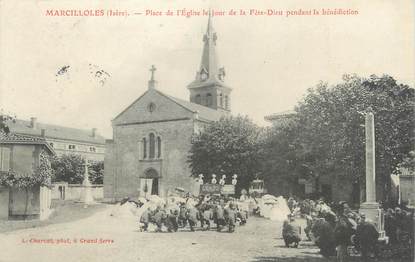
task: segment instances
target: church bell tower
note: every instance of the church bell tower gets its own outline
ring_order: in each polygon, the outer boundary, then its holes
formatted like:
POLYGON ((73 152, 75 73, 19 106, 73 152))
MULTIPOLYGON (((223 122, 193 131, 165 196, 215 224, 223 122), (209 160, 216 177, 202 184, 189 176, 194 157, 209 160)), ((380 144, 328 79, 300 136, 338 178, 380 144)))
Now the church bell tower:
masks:
POLYGON ((209 16, 207 30, 203 38, 204 43, 200 67, 196 74, 196 79, 187 86, 190 92, 190 102, 202 105, 219 111, 230 112, 230 94, 232 90, 230 87, 226 86, 224 82, 225 76, 225 71, 224 67, 219 67, 216 51, 216 46, 217 36, 212 26, 212 19, 210 13, 209 16))

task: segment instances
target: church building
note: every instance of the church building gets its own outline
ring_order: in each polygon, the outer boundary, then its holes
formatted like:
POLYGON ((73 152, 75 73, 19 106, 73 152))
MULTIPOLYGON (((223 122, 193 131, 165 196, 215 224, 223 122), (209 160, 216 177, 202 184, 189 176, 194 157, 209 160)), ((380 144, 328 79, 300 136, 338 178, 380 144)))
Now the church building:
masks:
POLYGON ((127 197, 158 195, 163 197, 178 188, 191 192, 195 189, 196 185, 195 179, 191 177, 191 170, 187 162, 193 134, 200 131, 204 126, 216 121, 230 113, 230 97, 231 89, 224 83, 225 71, 223 67, 219 67, 216 52, 216 46, 217 36, 213 29, 210 16, 209 18, 207 30, 203 38, 204 43, 200 67, 195 78, 187 87, 190 93, 190 101, 183 100, 164 93, 157 89, 157 82, 155 78, 156 67, 151 67, 151 77, 148 83, 148 90, 112 120, 113 134, 113 139, 107 141, 106 148, 104 182, 104 198, 112 201, 127 197))

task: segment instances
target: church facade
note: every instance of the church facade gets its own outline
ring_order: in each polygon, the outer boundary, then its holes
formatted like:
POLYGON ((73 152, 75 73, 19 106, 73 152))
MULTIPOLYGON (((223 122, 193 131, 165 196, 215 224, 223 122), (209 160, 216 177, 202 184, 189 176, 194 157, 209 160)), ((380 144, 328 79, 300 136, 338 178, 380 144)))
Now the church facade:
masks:
POLYGON ((230 113, 230 94, 232 90, 224 84, 225 72, 224 68, 219 68, 216 53, 216 46, 217 36, 213 29, 210 16, 209 18, 207 30, 203 38, 204 43, 200 67, 195 78, 187 87, 190 93, 190 101, 184 100, 167 95, 157 89, 157 83, 154 77, 155 70, 154 65, 151 69, 151 78, 148 83, 148 90, 112 120, 113 134, 113 139, 107 141, 106 149, 104 179, 104 198, 113 201, 128 197, 155 195, 166 196, 177 188, 194 193, 197 186, 195 179, 191 177, 191 170, 187 162, 193 134, 200 131, 204 126, 216 121, 230 113))

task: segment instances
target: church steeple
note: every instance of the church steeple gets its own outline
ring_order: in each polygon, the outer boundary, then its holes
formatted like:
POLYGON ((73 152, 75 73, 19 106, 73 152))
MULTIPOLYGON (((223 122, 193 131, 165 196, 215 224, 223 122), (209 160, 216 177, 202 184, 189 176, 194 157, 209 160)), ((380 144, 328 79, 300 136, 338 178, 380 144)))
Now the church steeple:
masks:
POLYGON ((230 96, 231 89, 225 85, 224 81, 225 75, 225 71, 223 67, 219 67, 219 64, 216 52, 216 47, 217 35, 212 25, 212 18, 210 12, 206 32, 203 37, 203 42, 204 42, 200 66, 199 71, 197 71, 195 80, 188 85, 190 92, 190 101, 194 103, 200 104, 217 110, 230 111, 230 96))
POLYGON ((211 17, 209 14, 207 30, 203 38, 204 45, 199 72, 202 73, 201 77, 212 78, 216 77, 217 73, 218 62, 215 48, 216 44, 217 36, 212 26, 211 17))

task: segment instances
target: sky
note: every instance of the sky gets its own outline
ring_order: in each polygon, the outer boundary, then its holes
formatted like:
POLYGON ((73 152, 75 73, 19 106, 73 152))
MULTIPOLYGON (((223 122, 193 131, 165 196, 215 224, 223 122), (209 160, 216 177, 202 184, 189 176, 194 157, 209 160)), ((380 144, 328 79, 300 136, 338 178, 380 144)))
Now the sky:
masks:
POLYGON ((19 119, 37 118, 39 122, 86 129, 98 128, 98 132, 108 138, 112 137, 111 120, 147 90, 147 82, 150 77, 149 67, 154 64, 157 69, 154 76, 158 82, 157 88, 166 94, 189 100, 189 93, 186 87, 194 78, 199 67, 203 44, 202 40, 207 24, 207 16, 165 16, 166 11, 188 10, 196 12, 211 9, 216 12, 225 11, 225 16, 213 16, 213 26, 217 33, 217 51, 220 63, 226 70, 226 82, 233 90, 231 96, 231 109, 234 114, 247 115, 259 125, 268 125, 263 116, 291 109, 305 96, 307 90, 321 81, 335 84, 341 81, 343 74, 356 74, 362 76, 389 74, 400 82, 414 86, 415 78, 415 55, 414 4, 411 0, 391 1, 382 0, 360 1, 337 1, 297 0, 275 1, 268 0, 248 1, 156 0, 118 1, 22 1, 0 0, 0 108, 3 112, 15 114, 19 119), (127 12, 130 16, 46 16, 46 10, 103 10, 107 14, 108 10, 127 12), (336 9, 358 11, 356 15, 321 15, 322 9, 336 9), (250 10, 278 10, 283 15, 248 15, 250 10), (147 16, 145 10, 161 11, 163 16, 147 16), (228 15, 232 9, 238 14, 241 10, 247 11, 246 15, 228 15), (320 15, 305 15, 309 10, 312 14, 314 9, 319 11, 320 15))

